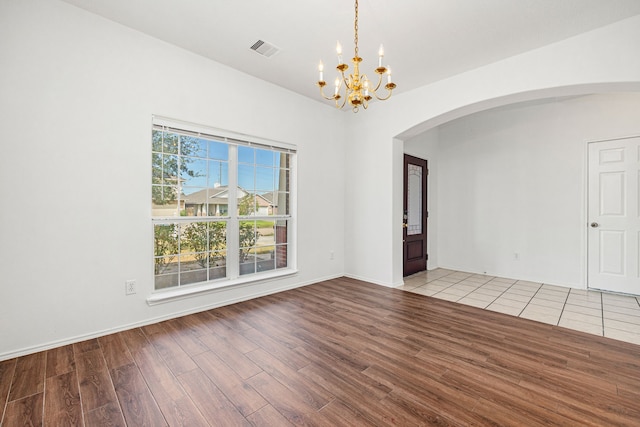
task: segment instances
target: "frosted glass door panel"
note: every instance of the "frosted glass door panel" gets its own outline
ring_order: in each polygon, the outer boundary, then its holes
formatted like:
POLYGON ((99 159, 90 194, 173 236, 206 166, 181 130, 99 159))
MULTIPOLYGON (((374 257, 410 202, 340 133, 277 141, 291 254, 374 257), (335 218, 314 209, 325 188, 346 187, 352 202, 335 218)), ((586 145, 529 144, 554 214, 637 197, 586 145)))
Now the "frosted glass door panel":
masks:
POLYGON ((410 164, 408 166, 408 187, 407 202, 408 206, 407 219, 407 235, 416 235, 422 233, 423 214, 422 209, 423 203, 422 199, 423 195, 423 190, 422 186, 423 178, 423 167, 410 164))

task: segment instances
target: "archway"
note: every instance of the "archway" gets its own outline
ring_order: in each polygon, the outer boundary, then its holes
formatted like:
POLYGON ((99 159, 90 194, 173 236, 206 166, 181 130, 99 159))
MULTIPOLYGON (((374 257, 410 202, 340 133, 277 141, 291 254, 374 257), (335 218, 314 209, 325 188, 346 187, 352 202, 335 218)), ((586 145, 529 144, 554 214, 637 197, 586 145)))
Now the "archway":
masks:
MULTIPOLYGON (((640 88, 640 84, 636 83, 623 84, 618 83, 614 84, 606 84, 573 86, 526 92, 487 100, 452 110, 418 124, 399 134, 396 143, 404 147, 406 141, 415 141, 418 136, 451 122, 495 109, 508 111, 510 107, 519 108, 523 105, 542 105, 560 102, 561 100, 574 99, 589 95, 602 94, 638 92, 640 88)), ((432 175, 431 179, 437 179, 432 175)), ((403 191, 399 187, 397 191, 403 191)), ((481 269, 474 272, 482 272, 481 269)), ((575 284, 575 281, 568 284, 575 284)))

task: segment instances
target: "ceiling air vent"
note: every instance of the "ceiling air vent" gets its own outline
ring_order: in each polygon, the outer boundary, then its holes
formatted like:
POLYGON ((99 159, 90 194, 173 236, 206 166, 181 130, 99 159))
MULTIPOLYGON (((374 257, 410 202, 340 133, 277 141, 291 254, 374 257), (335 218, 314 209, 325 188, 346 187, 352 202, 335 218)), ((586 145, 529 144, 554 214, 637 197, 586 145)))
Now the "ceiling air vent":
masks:
POLYGON ((268 58, 272 57, 280 51, 280 49, 272 44, 263 40, 259 40, 253 44, 250 49, 268 58))

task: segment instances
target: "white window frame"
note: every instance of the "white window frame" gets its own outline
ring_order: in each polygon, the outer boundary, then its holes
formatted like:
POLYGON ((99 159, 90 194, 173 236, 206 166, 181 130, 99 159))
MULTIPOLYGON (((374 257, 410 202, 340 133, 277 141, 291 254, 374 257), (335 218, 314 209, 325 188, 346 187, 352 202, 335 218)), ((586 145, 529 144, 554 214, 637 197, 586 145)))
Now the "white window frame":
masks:
MULTIPOLYGON (((297 146, 238 133, 159 116, 152 116, 152 131, 160 128, 173 133, 217 140, 229 144, 228 175, 228 215, 220 217, 213 216, 195 217, 165 216, 151 216, 152 231, 151 245, 154 246, 153 226, 161 224, 224 221, 227 225, 226 253, 226 278, 162 289, 155 289, 155 275, 152 258, 151 272, 154 279, 154 292, 146 299, 149 306, 234 286, 273 279, 296 274, 297 232, 296 222, 297 214, 297 146), (258 215, 242 216, 238 215, 237 197, 238 181, 238 147, 241 145, 281 152, 290 154, 289 173, 289 213, 285 215, 258 215), (245 220, 265 220, 270 221, 287 220, 287 267, 244 275, 240 275, 239 240, 239 222, 245 220)), ((153 255, 153 247, 149 253, 153 255)))

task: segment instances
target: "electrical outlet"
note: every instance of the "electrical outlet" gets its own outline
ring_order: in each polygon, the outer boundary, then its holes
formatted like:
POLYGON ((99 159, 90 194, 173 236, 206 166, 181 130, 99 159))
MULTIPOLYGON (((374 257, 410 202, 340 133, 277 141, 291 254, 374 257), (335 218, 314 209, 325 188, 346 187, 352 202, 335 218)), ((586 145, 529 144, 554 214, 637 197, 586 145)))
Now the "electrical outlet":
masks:
POLYGON ((125 283, 125 294, 128 295, 136 294, 136 280, 132 280, 126 280, 125 283))

